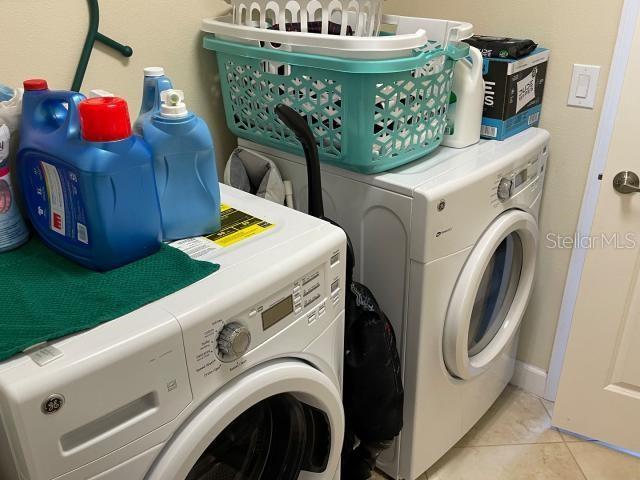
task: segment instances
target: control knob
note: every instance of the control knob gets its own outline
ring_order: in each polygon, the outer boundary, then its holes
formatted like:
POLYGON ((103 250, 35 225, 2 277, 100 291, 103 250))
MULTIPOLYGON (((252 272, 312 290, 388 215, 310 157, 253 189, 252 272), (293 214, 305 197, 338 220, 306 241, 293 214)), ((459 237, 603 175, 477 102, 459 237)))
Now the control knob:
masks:
POLYGON ((499 183, 497 190, 497 196, 500 201, 505 201, 511 197, 512 184, 513 184, 512 180, 506 178, 502 178, 499 183))
POLYGON ((251 341, 251 335, 249 329, 240 323, 236 322, 232 322, 224 327, 220 333, 217 340, 218 350, 222 361, 229 362, 238 359, 248 351, 251 341))

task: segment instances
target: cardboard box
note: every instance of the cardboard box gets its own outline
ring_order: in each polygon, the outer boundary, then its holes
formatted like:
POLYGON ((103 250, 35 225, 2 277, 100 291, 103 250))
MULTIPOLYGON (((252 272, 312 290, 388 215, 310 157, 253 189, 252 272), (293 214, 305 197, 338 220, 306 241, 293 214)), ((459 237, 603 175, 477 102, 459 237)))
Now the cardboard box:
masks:
POLYGON ((529 128, 539 124, 548 63, 550 56, 550 50, 542 48, 538 48, 528 56, 517 60, 510 59, 484 58, 485 102, 482 124, 482 137, 492 139, 503 140, 529 128))

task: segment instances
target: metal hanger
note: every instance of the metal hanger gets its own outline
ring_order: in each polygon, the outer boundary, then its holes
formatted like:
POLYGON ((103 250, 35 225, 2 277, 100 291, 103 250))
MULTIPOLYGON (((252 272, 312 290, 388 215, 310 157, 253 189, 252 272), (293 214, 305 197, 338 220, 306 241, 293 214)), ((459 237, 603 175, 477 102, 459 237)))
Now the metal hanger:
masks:
POLYGON ((89 28, 76 71, 71 89, 73 91, 79 92, 83 82, 86 71, 95 42, 97 41, 110 48, 115 50, 125 57, 131 57, 133 54, 133 49, 129 46, 124 45, 102 34, 98 31, 99 27, 99 19, 100 17, 98 0, 87 0, 89 8, 89 28))

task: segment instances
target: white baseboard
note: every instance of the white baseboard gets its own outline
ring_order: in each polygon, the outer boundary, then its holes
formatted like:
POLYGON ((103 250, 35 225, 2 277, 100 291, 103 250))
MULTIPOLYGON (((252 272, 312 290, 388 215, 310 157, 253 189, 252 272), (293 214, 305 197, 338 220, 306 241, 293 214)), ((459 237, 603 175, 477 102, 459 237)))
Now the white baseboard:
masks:
POLYGON ((512 384, 524 390, 540 397, 544 397, 547 380, 547 372, 537 367, 520 361, 516 361, 515 371, 511 383, 512 384))

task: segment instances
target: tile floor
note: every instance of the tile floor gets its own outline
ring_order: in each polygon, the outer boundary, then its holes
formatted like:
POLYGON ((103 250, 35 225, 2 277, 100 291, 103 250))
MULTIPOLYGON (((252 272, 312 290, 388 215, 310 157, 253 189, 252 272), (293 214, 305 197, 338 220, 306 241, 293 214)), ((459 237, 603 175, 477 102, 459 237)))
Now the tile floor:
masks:
MULTIPOLYGON (((480 421, 457 445, 418 480, 640 480, 640 459, 605 447, 596 442, 580 438, 558 431, 551 426, 552 403, 510 386, 480 421)), ((376 480, 384 479, 384 475, 377 474, 372 477, 376 480)))

